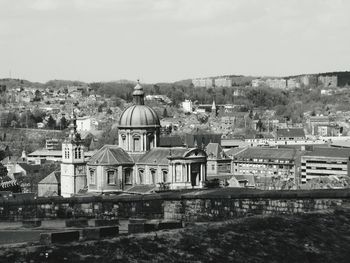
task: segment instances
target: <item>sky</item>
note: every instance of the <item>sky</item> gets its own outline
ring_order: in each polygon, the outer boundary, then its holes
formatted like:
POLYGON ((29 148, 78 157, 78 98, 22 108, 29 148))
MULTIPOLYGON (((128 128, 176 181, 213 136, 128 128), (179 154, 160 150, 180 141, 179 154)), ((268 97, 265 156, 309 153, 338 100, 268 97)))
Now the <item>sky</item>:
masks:
POLYGON ((176 81, 183 79, 231 74, 239 74, 255 76, 284 76, 298 74, 350 70, 350 1, 346 0, 0 0, 0 78, 11 77, 43 82, 53 79, 79 80, 88 82, 127 79, 132 80, 139 79, 147 83, 176 81))

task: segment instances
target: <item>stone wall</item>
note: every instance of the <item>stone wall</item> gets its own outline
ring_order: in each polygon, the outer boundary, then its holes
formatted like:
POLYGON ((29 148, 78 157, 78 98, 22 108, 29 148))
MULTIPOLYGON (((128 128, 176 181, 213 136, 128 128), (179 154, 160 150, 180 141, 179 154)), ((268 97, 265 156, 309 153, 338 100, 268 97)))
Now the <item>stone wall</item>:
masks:
POLYGON ((255 215, 288 214, 293 214, 333 209, 346 203, 350 204, 350 200, 336 199, 266 199, 192 199, 188 200, 182 200, 164 201, 164 219, 177 220, 183 220, 188 222, 207 221, 217 221, 231 219, 244 216, 255 215))
POLYGON ((350 189, 334 190, 288 191, 264 191, 252 189, 226 188, 224 189, 172 191, 156 193, 151 195, 111 196, 99 196, 64 198, 47 198, 7 200, 0 198, 0 220, 7 220, 14 221, 35 218, 40 218, 44 219, 81 217, 94 218, 112 218, 117 217, 121 218, 140 217, 151 219, 173 219, 191 222, 198 221, 217 221, 252 215, 283 214, 289 214, 309 212, 333 209, 342 205, 350 205, 350 189))

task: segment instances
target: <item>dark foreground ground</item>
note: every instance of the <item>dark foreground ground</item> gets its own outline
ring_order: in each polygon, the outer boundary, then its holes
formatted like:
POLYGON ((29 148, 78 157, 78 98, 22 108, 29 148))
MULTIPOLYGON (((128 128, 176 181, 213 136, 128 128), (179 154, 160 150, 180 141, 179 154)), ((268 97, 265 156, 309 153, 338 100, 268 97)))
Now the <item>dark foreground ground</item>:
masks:
POLYGON ((86 242, 52 246, 25 245, 9 246, 0 248, 0 262, 113 262, 350 262, 350 209, 318 214, 307 214, 296 216, 274 216, 264 217, 256 216, 227 222, 205 223, 189 226, 184 229, 127 236, 96 242, 86 242))

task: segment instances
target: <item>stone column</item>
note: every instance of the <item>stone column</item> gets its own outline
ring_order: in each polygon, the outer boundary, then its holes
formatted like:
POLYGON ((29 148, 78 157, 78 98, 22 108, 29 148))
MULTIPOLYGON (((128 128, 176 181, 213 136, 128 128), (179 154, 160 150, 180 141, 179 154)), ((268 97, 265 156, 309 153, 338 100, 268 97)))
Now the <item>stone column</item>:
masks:
POLYGON ((190 181, 191 176, 190 178, 191 175, 191 166, 189 162, 187 165, 187 182, 191 182, 190 181))
POLYGON ((128 151, 132 151, 131 143, 131 139, 132 140, 130 131, 128 131, 128 137, 127 135, 128 139, 128 151))

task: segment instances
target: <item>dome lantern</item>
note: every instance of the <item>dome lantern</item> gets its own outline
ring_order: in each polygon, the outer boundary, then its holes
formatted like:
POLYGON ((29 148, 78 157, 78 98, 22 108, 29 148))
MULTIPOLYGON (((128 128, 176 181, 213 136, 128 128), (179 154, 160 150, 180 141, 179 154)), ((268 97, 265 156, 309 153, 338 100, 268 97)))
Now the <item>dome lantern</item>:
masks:
POLYGON ((144 93, 143 88, 140 84, 139 80, 137 80, 137 84, 134 88, 133 94, 134 102, 135 105, 144 105, 144 93))

